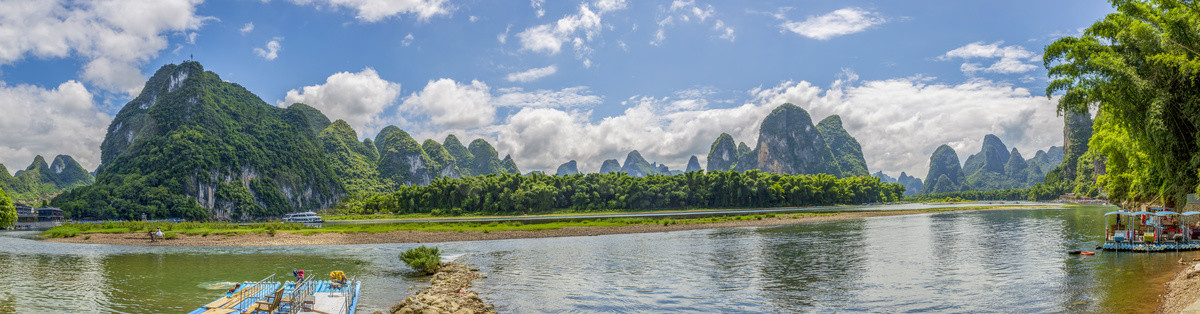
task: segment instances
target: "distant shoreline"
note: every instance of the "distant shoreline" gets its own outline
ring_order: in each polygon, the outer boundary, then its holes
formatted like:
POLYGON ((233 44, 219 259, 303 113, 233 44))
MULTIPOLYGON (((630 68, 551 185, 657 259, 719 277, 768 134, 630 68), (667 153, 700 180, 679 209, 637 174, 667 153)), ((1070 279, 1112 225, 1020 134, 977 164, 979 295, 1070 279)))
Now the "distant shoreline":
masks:
POLYGON ((616 226, 588 226, 529 231, 525 230, 504 230, 487 232, 473 231, 414 231, 410 230, 370 233, 318 233, 307 235, 294 232, 279 232, 273 236, 266 234, 253 234, 194 236, 180 235, 174 239, 150 242, 144 233, 90 233, 68 238, 44 239, 51 242, 122 245, 161 246, 274 246, 307 245, 371 244, 386 243, 429 243, 532 238, 583 236, 661 232, 704 229, 783 225, 812 222, 944 212, 982 210, 1031 209, 1055 208, 1061 205, 994 205, 996 206, 938 208, 917 210, 865 211, 842 212, 825 214, 782 214, 760 219, 755 219, 669 224, 640 224, 616 226))

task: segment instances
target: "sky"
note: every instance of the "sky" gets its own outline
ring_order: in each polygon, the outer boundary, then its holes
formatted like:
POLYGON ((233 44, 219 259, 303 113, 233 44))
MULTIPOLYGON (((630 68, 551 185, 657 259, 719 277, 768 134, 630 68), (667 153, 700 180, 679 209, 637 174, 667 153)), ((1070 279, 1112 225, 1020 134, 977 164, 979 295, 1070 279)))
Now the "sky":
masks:
POLYGON ((596 172, 605 158, 623 161, 631 150, 673 169, 682 169, 694 154, 703 164, 711 144, 723 132, 754 148, 762 119, 778 105, 789 102, 808 110, 815 122, 835 113, 861 145, 870 171, 925 177, 931 152, 946 143, 963 159, 979 150, 984 134, 994 134, 1027 157, 1062 142, 1062 119, 1055 110, 1056 98, 1044 95, 1047 78, 1041 59, 1043 48, 1059 37, 1075 35, 1113 10, 1105 1, 1064 0, 1060 1, 678 1, 600 0, 587 1, 377 0, 228 0, 86 1, 0 0, 0 160, 11 172, 25 167, 37 156, 71 155, 89 170, 100 165, 100 144, 114 115, 138 93, 149 76, 161 66, 193 59, 225 80, 243 85, 271 105, 309 104, 333 119, 346 120, 362 138, 371 138, 386 125, 397 125, 421 141, 454 134, 465 141, 484 137, 503 155, 511 154, 522 171, 554 171, 560 164, 576 159, 582 172, 596 172))

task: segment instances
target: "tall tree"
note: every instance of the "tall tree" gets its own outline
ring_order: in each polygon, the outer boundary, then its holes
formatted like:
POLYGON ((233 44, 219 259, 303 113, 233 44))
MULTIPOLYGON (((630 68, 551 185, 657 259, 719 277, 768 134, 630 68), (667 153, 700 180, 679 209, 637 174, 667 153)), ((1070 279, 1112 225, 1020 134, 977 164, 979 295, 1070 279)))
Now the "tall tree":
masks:
POLYGON ((0 189, 0 229, 9 227, 17 221, 17 213, 14 205, 12 201, 2 189, 0 189))
POLYGON ((1091 142, 1106 141, 1120 144, 1089 148, 1100 158, 1123 163, 1123 167, 1106 167, 1097 177, 1098 183, 1110 192, 1111 199, 1138 202, 1160 200, 1170 206, 1182 203, 1187 193, 1195 190, 1200 174, 1200 154, 1196 154, 1200 132, 1200 93, 1196 93, 1200 80, 1200 10, 1197 1, 1171 0, 1110 0, 1116 11, 1086 29, 1080 37, 1062 37, 1045 48, 1044 61, 1052 80, 1047 89, 1047 95, 1062 94, 1058 107, 1059 113, 1084 112, 1093 106, 1104 119, 1098 119, 1091 142), (1145 154, 1145 163, 1130 163, 1126 160, 1145 154))

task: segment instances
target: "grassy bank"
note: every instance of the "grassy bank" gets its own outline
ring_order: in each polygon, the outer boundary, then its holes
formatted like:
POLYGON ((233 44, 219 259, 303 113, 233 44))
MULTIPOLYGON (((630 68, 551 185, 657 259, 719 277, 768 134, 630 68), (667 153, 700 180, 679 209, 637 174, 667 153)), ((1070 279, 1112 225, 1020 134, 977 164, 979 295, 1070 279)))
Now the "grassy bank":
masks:
POLYGON ((434 222, 328 225, 321 227, 313 227, 292 223, 265 223, 241 224, 214 222, 153 223, 141 222, 124 222, 67 224, 52 228, 42 233, 43 238, 65 238, 88 234, 143 234, 160 227, 169 238, 171 234, 194 236, 228 236, 246 234, 264 234, 273 235, 278 232, 296 233, 303 235, 311 235, 321 233, 381 233, 397 231, 454 232, 534 231, 560 229, 570 227, 595 227, 645 225, 701 224, 748 220, 758 220, 774 218, 794 218, 833 215, 838 213, 799 213, 797 214, 766 214, 678 219, 625 218, 611 218, 541 223, 506 222, 434 222))

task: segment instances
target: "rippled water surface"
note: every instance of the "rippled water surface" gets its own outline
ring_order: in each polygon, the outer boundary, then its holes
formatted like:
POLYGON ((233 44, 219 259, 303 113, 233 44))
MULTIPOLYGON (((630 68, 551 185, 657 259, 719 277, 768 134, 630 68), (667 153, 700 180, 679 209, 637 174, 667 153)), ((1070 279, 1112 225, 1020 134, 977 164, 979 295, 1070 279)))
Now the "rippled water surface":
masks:
MULTIPOLYGON (((975 211, 872 218, 757 228, 716 229, 661 233, 447 243, 439 244, 448 253, 480 267, 489 277, 478 282, 477 289, 503 312, 681 311, 712 312, 878 311, 942 312, 1153 311, 1163 283, 1177 267, 1177 260, 1197 253, 1100 253, 1089 258, 1064 254, 1067 249, 1090 249, 1099 244, 1103 213, 1111 208, 1074 207, 1065 209, 975 211)), ((320 276, 338 268, 364 280, 360 310, 368 312, 388 308, 422 283, 395 256, 414 244, 236 248, 168 248, 48 243, 16 238, 29 233, 8 233, 0 239, 0 274, 0 312, 185 312, 208 302, 223 292, 204 288, 225 281, 253 280, 302 268, 320 276)))

